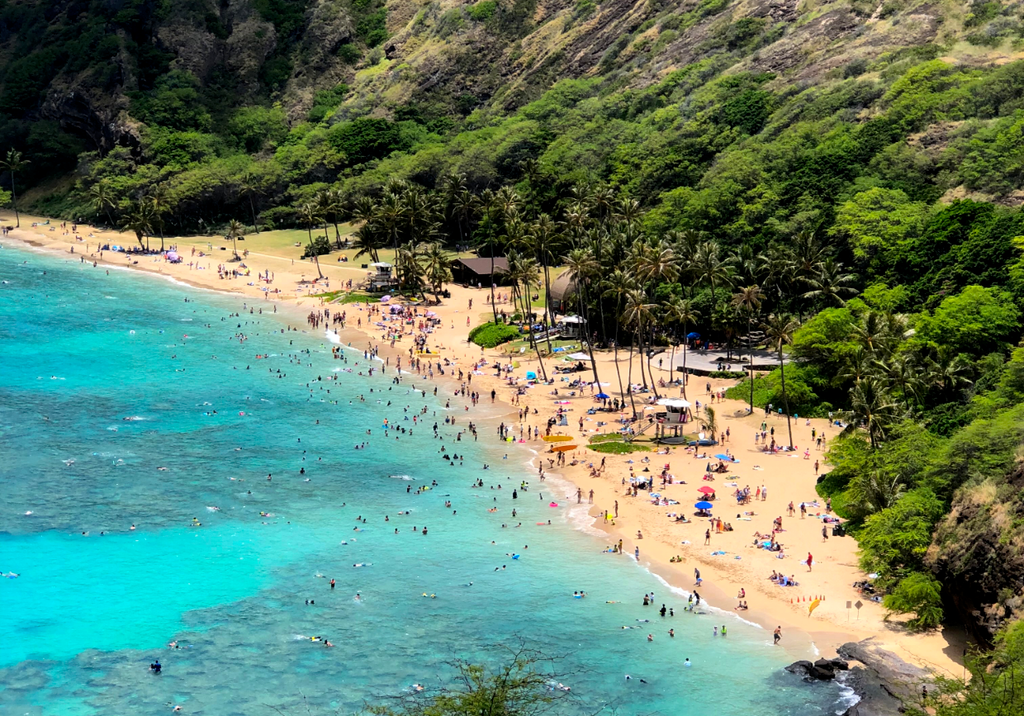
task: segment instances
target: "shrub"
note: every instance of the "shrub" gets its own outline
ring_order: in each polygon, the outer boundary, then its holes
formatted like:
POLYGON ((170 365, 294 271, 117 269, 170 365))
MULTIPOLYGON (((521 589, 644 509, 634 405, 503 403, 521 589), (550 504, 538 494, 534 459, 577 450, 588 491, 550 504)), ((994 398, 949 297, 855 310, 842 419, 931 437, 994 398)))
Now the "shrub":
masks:
POLYGON ((478 22, 484 22, 495 14, 497 8, 497 4, 495 0, 482 0, 467 8, 467 12, 472 19, 478 22))
POLYGON ((517 328, 505 324, 488 322, 476 327, 472 329, 469 335, 469 341, 484 348, 492 348, 520 337, 520 334, 517 328))
POLYGON ((912 613, 916 616, 907 622, 908 627, 915 630, 922 630, 936 627, 942 622, 943 614, 940 583, 930 575, 918 571, 901 580, 893 592, 885 596, 883 603, 888 610, 898 613, 912 613))

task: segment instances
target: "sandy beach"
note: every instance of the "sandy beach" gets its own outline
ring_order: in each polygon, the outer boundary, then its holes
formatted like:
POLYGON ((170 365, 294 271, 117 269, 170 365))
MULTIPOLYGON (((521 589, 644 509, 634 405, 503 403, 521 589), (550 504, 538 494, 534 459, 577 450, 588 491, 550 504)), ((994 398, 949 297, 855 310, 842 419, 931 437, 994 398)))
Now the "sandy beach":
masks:
MULTIPOLYGON (((869 637, 911 662, 942 673, 961 674, 963 635, 952 630, 911 635, 896 620, 886 621, 883 607, 858 594, 852 585, 865 577, 857 565, 857 544, 851 536, 822 538, 824 503, 817 497, 815 464, 824 473, 824 449, 817 450, 811 433, 833 439, 839 431, 824 420, 792 420, 794 452, 769 454, 753 441, 764 420, 780 444, 786 443, 786 417, 748 414, 746 404, 730 400, 714 401, 719 431, 729 431, 728 442, 693 453, 682 446, 622 455, 603 455, 584 448, 592 436, 615 431, 618 413, 586 413, 600 404, 588 388, 573 395, 557 377, 555 385, 533 385, 514 403, 518 391, 505 375, 495 378, 493 364, 511 361, 501 350, 485 351, 467 342, 468 327, 489 319, 488 290, 449 286, 451 297, 433 309, 441 320, 428 339, 433 361, 446 359, 473 377, 467 388, 480 394, 480 404, 466 415, 481 425, 480 440, 495 440, 498 422, 511 427, 523 459, 545 469, 550 484, 562 485, 561 503, 570 502, 570 513, 588 516, 586 528, 600 531, 594 549, 622 542, 623 554, 608 554, 608 559, 631 559, 639 547, 639 561, 671 586, 693 591, 697 568, 703 581, 696 591, 714 607, 733 612, 742 589, 749 608, 738 615, 771 631, 781 625, 784 647, 805 656, 810 645, 829 658, 839 644, 869 637), (545 431, 546 420, 560 407, 568 411, 568 424, 551 430, 573 438, 578 449, 565 454, 574 465, 549 467, 549 444, 538 438, 519 441, 520 427, 545 431), (711 531, 710 544, 704 544, 710 521, 693 516, 704 486, 716 490, 714 515, 732 526, 732 532, 711 531), (655 479, 653 492, 679 504, 658 504, 642 489, 635 498, 626 493, 630 477, 655 479), (755 532, 767 536, 780 516, 784 527, 777 536, 786 556, 755 547, 755 532), (726 450, 736 459, 712 481, 704 480, 706 465, 726 450), (764 488, 768 495, 738 506, 732 492, 748 485, 752 496, 764 488), (773 571, 795 578, 799 586, 780 587, 768 579, 773 571), (473 364, 482 359, 488 366, 471 374, 473 364), (813 614, 807 614, 812 599, 821 599, 813 614), (672 476, 671 484, 662 485, 662 470, 672 476), (678 523, 670 514, 686 516, 690 523, 678 523), (805 561, 809 552, 814 557, 810 569, 805 561), (859 600, 862 609, 846 608, 859 600)), ((326 280, 314 287, 307 282, 318 274, 311 262, 298 259, 303 249, 294 246, 294 256, 251 251, 244 261, 250 276, 219 279, 217 268, 232 255, 218 236, 168 240, 184 260, 174 265, 161 256, 98 252, 100 244, 134 245, 134 236, 80 225, 74 234, 59 222, 22 215, 20 227, 6 237, 104 267, 125 267, 170 277, 199 288, 238 293, 284 313, 302 330, 310 330, 305 321, 309 313, 326 305, 315 293, 338 290, 349 280, 358 283, 366 274, 354 263, 321 262, 326 280), (261 284, 257 275, 270 271, 274 282, 261 284)), ((361 333, 386 356, 407 360, 413 337, 407 331, 394 347, 378 333, 362 304, 346 304, 349 319, 342 339, 358 347, 361 333)), ((708 404, 712 394, 736 382, 691 376, 687 389, 688 400, 708 404)), ((604 392, 620 397, 612 352, 604 351, 596 358, 604 392)), ((526 371, 537 370, 535 354, 517 354, 511 382, 524 384, 526 371)), ((623 380, 629 368, 624 350, 618 358, 623 380)), ((679 387, 660 389, 663 397, 679 397, 679 387)), ((652 393, 635 396, 638 407, 654 398, 652 393)), ((544 359, 550 377, 559 359, 544 359)), ((654 368, 655 377, 670 380, 670 373, 654 368)), ((4 225, 13 226, 13 214, 3 212, 4 225)), ((570 376, 591 380, 590 370, 570 376)), ((639 374, 638 361, 633 368, 634 382, 639 374)), ((455 404, 469 402, 460 395, 455 404)), ((452 391, 462 387, 449 381, 452 391)))

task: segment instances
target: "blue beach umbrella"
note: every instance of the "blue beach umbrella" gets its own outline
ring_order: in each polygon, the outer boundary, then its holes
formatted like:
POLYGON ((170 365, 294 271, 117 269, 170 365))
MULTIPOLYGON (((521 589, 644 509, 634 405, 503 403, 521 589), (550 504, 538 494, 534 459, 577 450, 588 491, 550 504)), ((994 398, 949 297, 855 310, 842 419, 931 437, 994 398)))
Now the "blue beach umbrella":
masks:
POLYGON ((724 454, 716 454, 715 457, 719 459, 734 462, 738 462, 740 461, 728 455, 724 454))
POLYGON ((686 338, 689 339, 696 339, 700 338, 700 334, 695 332, 691 332, 687 334, 686 338))
POLYGON ((602 392, 598 394, 595 396, 599 399, 607 399, 611 397, 607 394, 602 392))
POLYGON ((695 504, 695 508, 702 510, 707 510, 713 508, 713 504, 709 502, 705 501, 701 501, 696 503, 695 504))

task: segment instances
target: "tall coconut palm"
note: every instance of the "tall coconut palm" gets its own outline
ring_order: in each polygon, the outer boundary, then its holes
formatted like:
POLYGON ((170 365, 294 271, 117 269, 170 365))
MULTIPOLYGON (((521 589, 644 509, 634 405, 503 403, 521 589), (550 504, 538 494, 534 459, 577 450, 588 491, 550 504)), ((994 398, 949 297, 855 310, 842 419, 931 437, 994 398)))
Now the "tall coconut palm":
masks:
POLYGON ((433 243, 425 246, 420 256, 426 279, 429 283, 435 296, 435 300, 439 303, 440 299, 439 295, 444 283, 453 280, 448 255, 440 243, 433 243))
POLYGON ((0 170, 9 172, 11 177, 12 205, 16 215, 16 228, 20 228, 20 217, 17 205, 17 197, 15 184, 16 178, 16 174, 22 171, 30 162, 30 160, 24 159, 22 153, 12 148, 10 148, 5 157, 0 160, 0 170))
POLYGON ((693 268, 697 282, 706 282, 711 289, 712 307, 717 304, 715 296, 716 287, 720 287, 724 285, 730 285, 734 271, 731 258, 722 259, 719 245, 713 241, 706 241, 697 246, 693 258, 693 268))
POLYGON ((259 230, 257 214, 255 206, 255 197, 261 193, 261 184, 258 177, 249 170, 239 179, 238 186, 238 191, 241 196, 246 196, 250 205, 252 220, 255 233, 260 234, 259 230))
POLYGON ((128 230, 134 232, 141 249, 149 250, 143 238, 147 238, 152 231, 153 223, 153 211, 151 203, 147 201, 137 201, 131 203, 122 220, 122 230, 128 230))
POLYGON ((158 184, 152 187, 148 196, 148 200, 151 204, 154 224, 158 231, 161 245, 161 252, 164 252, 164 215, 173 210, 173 201, 168 192, 166 184, 158 184))
POLYGON ((330 220, 335 229, 335 244, 339 249, 341 245, 340 232, 338 218, 344 207, 344 200, 340 190, 333 188, 328 188, 317 193, 315 198, 319 211, 323 217, 324 221, 330 220))
POLYGON ((631 275, 618 268, 603 282, 604 289, 603 297, 614 297, 616 303, 614 344, 614 359, 620 395, 625 395, 622 384, 620 367, 618 362, 619 330, 625 297, 631 289, 635 288, 635 283, 631 275))
POLYGON ((643 363, 643 337, 649 321, 652 317, 652 311, 658 306, 649 302, 645 291, 641 289, 631 289, 626 295, 622 320, 625 324, 633 329, 636 340, 631 344, 630 353, 630 364, 627 379, 630 383, 629 390, 634 420, 637 415, 631 382, 632 360, 634 344, 639 349, 641 357, 641 367, 643 363))
POLYGON ((235 260, 240 260, 240 257, 237 251, 237 239, 245 236, 245 226, 240 222, 234 219, 229 222, 227 229, 227 236, 232 240, 233 246, 233 255, 235 260))
POLYGON ((783 404, 786 414, 789 443, 789 448, 793 448, 791 420, 785 383, 783 346, 792 343, 794 333, 799 326, 798 322, 788 316, 782 315, 771 315, 763 325, 769 344, 774 347, 777 352, 779 363, 783 404))
POLYGON ((852 296, 859 292, 850 285, 854 280, 853 274, 843 273, 841 264, 832 258, 826 258, 817 268, 815 274, 806 280, 809 290, 802 294, 804 299, 819 300, 826 306, 845 306, 845 300, 842 296, 852 296))
POLYGON ((573 249, 566 258, 567 271, 576 287, 576 293, 578 306, 583 322, 581 337, 587 346, 595 382, 600 386, 593 346, 590 339, 590 328, 589 311, 587 305, 587 289, 591 278, 600 270, 600 266, 590 251, 586 249, 573 249))
POLYGON ((853 425, 863 424, 867 431, 872 448, 876 447, 884 440, 890 424, 895 414, 896 406, 880 380, 871 377, 859 380, 855 383, 850 393, 851 407, 854 418, 853 425))
POLYGON ((321 270, 318 257, 318 252, 315 247, 312 235, 312 228, 320 225, 321 217, 316 204, 307 201, 298 207, 298 214, 301 221, 306 225, 307 229, 309 244, 309 250, 317 269, 319 278, 324 278, 321 270))
POLYGON ((97 212, 104 212, 108 220, 109 226, 113 227, 115 223, 109 210, 117 204, 107 181, 100 181, 92 185, 89 190, 90 203, 97 212))
MULTIPOLYGON (((541 214, 536 221, 531 224, 528 230, 532 241, 533 247, 539 259, 542 269, 545 293, 545 328, 549 329, 554 322, 550 312, 551 297, 550 292, 550 275, 549 266, 556 258, 560 236, 556 223, 546 214, 541 214)), ((549 353, 553 352, 550 337, 551 331, 547 329, 545 333, 549 353)))
MULTIPOLYGON (((667 314, 670 320, 681 323, 683 334, 683 369, 682 390, 684 399, 686 399, 686 388, 688 375, 686 371, 686 357, 688 326, 700 318, 700 312, 693 307, 692 300, 675 298, 667 304, 667 314)), ((672 363, 674 367, 674 354, 672 363)))
POLYGON ((747 335, 749 363, 748 363, 750 387, 750 393, 749 412, 753 413, 754 380, 753 359, 753 342, 751 338, 753 315, 760 309, 763 299, 763 294, 759 286, 752 285, 740 289, 732 298, 732 305, 745 313, 747 320, 747 335))

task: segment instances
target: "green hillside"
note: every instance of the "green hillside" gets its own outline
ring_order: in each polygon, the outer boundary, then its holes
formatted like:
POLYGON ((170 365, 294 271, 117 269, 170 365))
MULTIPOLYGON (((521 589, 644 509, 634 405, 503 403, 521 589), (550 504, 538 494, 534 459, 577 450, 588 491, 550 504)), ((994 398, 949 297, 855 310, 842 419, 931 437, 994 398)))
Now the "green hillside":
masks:
MULTIPOLYGON (((794 363, 733 391, 805 416, 837 412, 855 426, 828 453, 834 469, 818 487, 849 521, 892 612, 911 615, 911 629, 961 622, 980 643, 998 646, 996 660, 979 665, 975 683, 990 683, 1011 663, 1024 668, 1019 619, 1024 611, 1024 482, 1024 346, 1024 136, 1024 2, 752 0, 481 0, 477 2, 390 0, 87 0, 60 2, 0 0, 0 155, 11 147, 29 161, 2 175, 5 189, 14 181, 24 210, 130 227, 144 244, 147 234, 221 231, 233 220, 267 229, 321 227, 351 220, 360 252, 397 249, 398 272, 408 289, 421 292, 446 280, 442 243, 509 255, 515 297, 526 314, 556 265, 568 265, 578 287, 573 308, 589 315, 598 344, 660 349, 694 330, 741 353, 744 335, 760 330, 771 348, 788 352, 794 363)), ((965 710, 973 701, 948 700, 942 713, 997 713, 965 710)), ((330 233, 313 251, 331 251, 330 233)))

